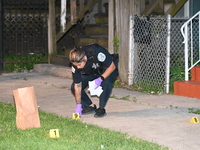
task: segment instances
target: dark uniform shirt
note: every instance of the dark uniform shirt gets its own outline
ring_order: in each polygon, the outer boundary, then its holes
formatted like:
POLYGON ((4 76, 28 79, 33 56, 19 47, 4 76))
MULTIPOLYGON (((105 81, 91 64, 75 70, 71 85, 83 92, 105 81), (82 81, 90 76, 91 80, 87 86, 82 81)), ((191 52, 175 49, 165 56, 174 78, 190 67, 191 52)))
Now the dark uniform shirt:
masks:
POLYGON ((97 44, 92 44, 94 45, 89 45, 93 47, 91 48, 83 47, 84 51, 85 50, 87 58, 86 64, 85 64, 84 68, 80 69, 79 69, 74 65, 72 65, 72 73, 73 79, 75 83, 80 83, 82 81, 81 76, 81 74, 86 75, 93 75, 91 74, 97 75, 97 74, 101 75, 105 70, 107 68, 111 65, 112 61, 112 57, 108 51, 104 48, 100 46, 97 44))

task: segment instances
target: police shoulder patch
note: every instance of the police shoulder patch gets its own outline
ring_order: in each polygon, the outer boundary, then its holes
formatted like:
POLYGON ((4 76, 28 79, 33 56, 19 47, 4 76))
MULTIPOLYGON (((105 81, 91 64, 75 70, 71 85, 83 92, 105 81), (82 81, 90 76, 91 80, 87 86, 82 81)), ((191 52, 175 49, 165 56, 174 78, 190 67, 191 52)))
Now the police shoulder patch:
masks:
POLYGON ((100 62, 104 62, 106 58, 106 55, 101 52, 100 52, 97 57, 100 62))
POLYGON ((75 69, 72 65, 72 73, 75 73, 75 69))

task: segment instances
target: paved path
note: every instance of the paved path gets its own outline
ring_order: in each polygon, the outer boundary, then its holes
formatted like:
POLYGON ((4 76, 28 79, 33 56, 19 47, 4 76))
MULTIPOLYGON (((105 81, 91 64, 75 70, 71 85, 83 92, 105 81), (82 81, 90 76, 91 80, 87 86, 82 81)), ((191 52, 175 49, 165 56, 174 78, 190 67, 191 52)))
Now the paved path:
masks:
MULTIPOLYGON (((200 115, 188 113, 188 108, 200 108, 200 99, 184 97, 172 95, 151 95, 119 88, 114 88, 112 94, 112 98, 110 98, 106 107, 107 112, 107 116, 103 118, 94 118, 93 115, 86 115, 81 118, 81 121, 87 123, 97 125, 101 127, 106 128, 128 134, 129 136, 133 136, 168 147, 173 150, 200 150, 200 124, 196 124, 188 123, 192 117, 196 116, 200 119, 200 115), (118 100, 122 99, 126 96, 129 100, 118 100)), ((61 116, 71 118, 71 115, 75 107, 75 101, 70 91, 71 79, 51 76, 32 72, 34 73, 12 73, 0 75, 0 101, 9 102, 13 102, 13 96, 12 91, 19 88, 30 86, 34 86, 36 94, 37 102, 41 110, 48 112, 54 113, 61 116)), ((94 103, 98 105, 98 99, 94 97, 94 103)))

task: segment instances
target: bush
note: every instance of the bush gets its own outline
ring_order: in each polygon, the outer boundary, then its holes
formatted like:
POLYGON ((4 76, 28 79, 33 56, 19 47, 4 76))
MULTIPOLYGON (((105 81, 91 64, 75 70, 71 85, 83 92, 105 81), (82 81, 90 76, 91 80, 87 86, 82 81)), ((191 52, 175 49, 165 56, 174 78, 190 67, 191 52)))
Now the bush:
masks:
POLYGON ((6 56, 5 59, 4 71, 7 72, 16 72, 29 71, 33 69, 34 65, 35 64, 47 62, 47 56, 40 54, 28 54, 26 55, 22 55, 10 56, 6 56))

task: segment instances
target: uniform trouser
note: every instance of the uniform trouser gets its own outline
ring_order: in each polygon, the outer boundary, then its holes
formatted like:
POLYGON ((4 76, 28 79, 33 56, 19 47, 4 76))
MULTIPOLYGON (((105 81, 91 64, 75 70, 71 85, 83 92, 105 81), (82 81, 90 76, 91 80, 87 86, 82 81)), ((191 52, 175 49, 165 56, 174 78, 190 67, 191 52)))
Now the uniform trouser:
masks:
MULTIPOLYGON (((118 74, 117 63, 114 65, 116 65, 116 69, 102 82, 101 86, 103 90, 103 91, 99 98, 99 106, 100 108, 104 108, 105 107, 108 100, 112 91, 114 81, 118 74)), ((92 81, 100 76, 101 75, 82 75, 82 85, 81 98, 82 108, 85 109, 89 107, 92 103, 91 99, 88 96, 85 91, 85 90, 88 86, 88 81, 92 81)), ((74 83, 73 81, 71 88, 72 93, 74 94, 74 83)))

